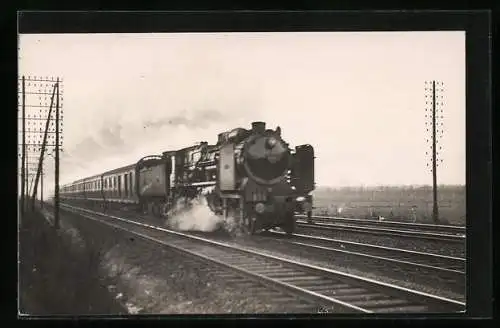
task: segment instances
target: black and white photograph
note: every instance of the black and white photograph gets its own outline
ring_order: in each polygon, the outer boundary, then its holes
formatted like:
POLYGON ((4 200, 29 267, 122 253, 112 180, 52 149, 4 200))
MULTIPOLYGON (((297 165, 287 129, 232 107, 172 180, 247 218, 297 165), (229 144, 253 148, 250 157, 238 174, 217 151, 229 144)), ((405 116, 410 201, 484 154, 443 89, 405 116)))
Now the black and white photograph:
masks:
POLYGON ((466 185, 466 31, 294 31, 288 32, 22 33, 18 34, 18 210, 19 244, 18 312, 20 316, 90 315, 323 314, 379 314, 464 313, 467 304, 466 185))

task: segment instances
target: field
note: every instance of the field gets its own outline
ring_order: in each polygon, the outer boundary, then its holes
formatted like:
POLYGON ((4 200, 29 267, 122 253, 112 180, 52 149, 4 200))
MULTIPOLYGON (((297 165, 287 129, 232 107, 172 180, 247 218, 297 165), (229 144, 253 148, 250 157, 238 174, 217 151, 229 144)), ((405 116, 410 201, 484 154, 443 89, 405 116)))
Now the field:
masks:
MULTIPOLYGON (((379 187, 345 187, 339 188, 319 187, 313 192, 314 202, 314 214, 359 218, 364 218, 380 216, 389 219, 404 221, 427 223, 432 222, 432 186, 413 186, 389 187, 381 186, 379 187)), ((442 224, 466 225, 465 186, 438 186, 439 219, 442 224)))

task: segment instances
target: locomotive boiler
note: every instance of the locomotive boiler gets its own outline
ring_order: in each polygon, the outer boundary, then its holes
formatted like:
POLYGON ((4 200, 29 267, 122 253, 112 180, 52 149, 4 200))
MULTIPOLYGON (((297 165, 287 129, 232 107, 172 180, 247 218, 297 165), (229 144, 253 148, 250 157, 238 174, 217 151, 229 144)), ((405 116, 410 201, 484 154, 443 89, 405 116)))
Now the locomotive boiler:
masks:
POLYGON ((107 204, 135 203, 141 210, 167 219, 177 213, 179 201, 189 208, 190 201, 202 195, 213 212, 226 218, 233 218, 250 234, 258 230, 280 227, 289 234, 295 231, 295 213, 305 214, 311 218, 312 200, 311 192, 315 189, 314 176, 314 148, 307 144, 296 146, 292 150, 283 138, 279 126, 275 130, 267 129, 265 122, 253 122, 250 129, 238 128, 219 134, 215 145, 204 142, 182 149, 166 151, 160 155, 146 156, 136 163, 92 177, 90 182, 68 186, 63 189, 64 197, 76 196, 83 189, 83 198, 103 201, 107 204), (87 187, 95 187, 95 193, 91 194, 87 187))

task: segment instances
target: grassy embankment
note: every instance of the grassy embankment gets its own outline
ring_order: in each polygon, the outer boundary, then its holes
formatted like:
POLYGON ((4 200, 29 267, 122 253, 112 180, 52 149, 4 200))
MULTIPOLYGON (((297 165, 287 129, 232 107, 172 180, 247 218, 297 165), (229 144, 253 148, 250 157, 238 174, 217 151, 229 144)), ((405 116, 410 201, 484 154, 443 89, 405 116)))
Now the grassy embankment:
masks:
POLYGON ((110 283, 99 275, 99 264, 101 256, 99 250, 93 249, 91 245, 76 245, 61 232, 54 229, 38 211, 28 213, 20 220, 19 237, 19 315, 69 315, 119 313, 126 313, 125 309, 116 302, 106 286, 110 283))

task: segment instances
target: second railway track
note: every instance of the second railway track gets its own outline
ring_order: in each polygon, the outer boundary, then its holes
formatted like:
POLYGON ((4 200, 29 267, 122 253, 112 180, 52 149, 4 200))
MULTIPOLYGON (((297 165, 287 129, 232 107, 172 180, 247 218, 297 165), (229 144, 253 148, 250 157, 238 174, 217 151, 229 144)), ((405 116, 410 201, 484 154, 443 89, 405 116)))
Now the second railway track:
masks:
MULTIPOLYGON (((428 232, 433 232, 441 234, 448 234, 465 235, 467 229, 463 226, 455 225, 449 225, 425 223, 408 222, 387 220, 365 219, 340 217, 320 216, 312 216, 312 219, 317 222, 351 224, 360 226, 383 227, 388 228, 405 229, 413 231, 428 232)), ((305 218, 305 215, 299 215, 300 218, 305 218)))
POLYGON ((327 250, 350 253, 362 256, 399 263, 405 263, 412 266, 433 270, 437 272, 446 272, 455 273, 461 275, 465 275, 465 268, 466 260, 465 258, 449 256, 424 252, 420 252, 397 248, 356 242, 329 238, 325 237, 300 234, 295 234, 288 236, 282 232, 272 231, 268 231, 265 235, 276 237, 276 235, 290 243, 303 246, 327 250))
POLYGON ((383 236, 394 236, 400 238, 407 238, 423 240, 435 241, 460 244, 465 242, 465 229, 460 232, 453 233, 434 231, 420 230, 417 228, 411 228, 411 224, 403 226, 399 225, 395 226, 386 226, 368 221, 371 224, 369 224, 362 220, 357 220, 354 222, 346 221, 325 220, 320 220, 314 219, 312 223, 305 220, 305 218, 300 217, 296 225, 301 228, 313 229, 327 231, 346 231, 365 234, 383 236))
POLYGON ((85 209, 62 204, 62 208, 76 213, 83 216, 134 234, 140 237, 197 257, 224 268, 229 269, 265 285, 321 307, 332 308, 339 312, 387 313, 441 313, 464 312, 465 304, 461 302, 361 277, 350 274, 282 258, 253 250, 175 231, 85 209))

